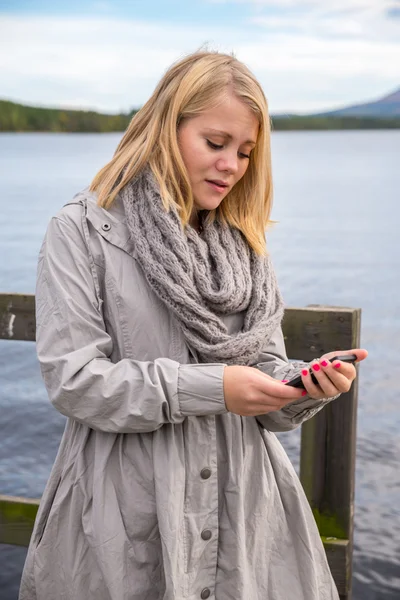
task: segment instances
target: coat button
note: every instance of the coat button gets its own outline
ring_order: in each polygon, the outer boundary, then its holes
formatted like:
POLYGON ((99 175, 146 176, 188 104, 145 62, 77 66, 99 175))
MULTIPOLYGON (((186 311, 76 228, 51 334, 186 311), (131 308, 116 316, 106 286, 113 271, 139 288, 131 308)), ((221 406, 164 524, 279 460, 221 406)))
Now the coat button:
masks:
POLYGON ((211 475, 211 470, 208 468, 203 468, 200 474, 202 479, 208 479, 211 475))
POLYGON ((210 589, 208 588, 204 588, 202 591, 200 596, 202 600, 208 599, 211 594, 210 589))
POLYGON ((210 539, 212 536, 212 532, 210 530, 206 529, 207 530, 203 530, 201 534, 201 538, 206 541, 210 539))
POLYGON ((111 229, 111 225, 109 223, 105 223, 102 225, 102 229, 105 231, 109 231, 111 229))

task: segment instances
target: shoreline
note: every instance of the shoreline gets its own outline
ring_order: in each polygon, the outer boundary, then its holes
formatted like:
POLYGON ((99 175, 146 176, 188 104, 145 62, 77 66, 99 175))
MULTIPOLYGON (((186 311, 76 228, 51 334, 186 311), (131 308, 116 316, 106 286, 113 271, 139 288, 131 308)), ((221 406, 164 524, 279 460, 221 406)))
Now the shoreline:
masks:
MULTIPOLYGON (((134 109, 127 113, 113 114, 105 114, 94 111, 74 110, 28 106, 0 99, 0 132, 7 133, 113 133, 125 131, 138 109, 134 109)), ((321 115, 270 115, 271 131, 319 131, 342 130, 377 130, 400 129, 400 115, 359 116, 321 115)))

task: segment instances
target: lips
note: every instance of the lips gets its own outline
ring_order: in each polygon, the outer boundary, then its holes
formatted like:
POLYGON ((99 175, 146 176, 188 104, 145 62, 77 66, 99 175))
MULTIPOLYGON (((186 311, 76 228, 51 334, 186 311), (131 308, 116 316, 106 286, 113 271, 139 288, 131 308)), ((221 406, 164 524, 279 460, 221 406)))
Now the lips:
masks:
POLYGON ((226 182, 219 180, 206 180, 206 183, 215 191, 221 194, 225 193, 229 186, 226 182))
POLYGON ((224 187, 224 188, 228 187, 228 183, 225 182, 220 180, 206 180, 207 182, 212 183, 219 186, 220 187, 224 187))

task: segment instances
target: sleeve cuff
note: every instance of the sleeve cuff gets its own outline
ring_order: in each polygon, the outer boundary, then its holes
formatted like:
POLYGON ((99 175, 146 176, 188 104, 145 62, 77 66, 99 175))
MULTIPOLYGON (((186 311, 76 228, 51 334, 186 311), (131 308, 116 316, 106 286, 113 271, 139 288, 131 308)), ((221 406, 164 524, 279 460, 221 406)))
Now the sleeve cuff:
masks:
POLYGON ((202 416, 220 414, 228 412, 225 404, 223 388, 223 376, 225 365, 220 363, 212 364, 197 364, 181 364, 179 368, 178 381, 178 400, 179 406, 182 416, 186 417, 193 416, 202 416))

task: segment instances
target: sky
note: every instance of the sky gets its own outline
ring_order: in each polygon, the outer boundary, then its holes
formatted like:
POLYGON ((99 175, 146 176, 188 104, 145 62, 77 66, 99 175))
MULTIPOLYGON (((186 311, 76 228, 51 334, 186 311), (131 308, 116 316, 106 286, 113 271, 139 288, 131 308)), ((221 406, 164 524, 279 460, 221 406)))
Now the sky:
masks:
POLYGON ((0 98, 37 106, 92 109, 110 113, 125 112, 141 106, 150 96, 158 81, 173 62, 200 48, 232 53, 254 72, 264 89, 272 114, 293 113, 306 114, 380 98, 400 87, 400 0, 185 0, 146 0, 0 0, 0 98))

